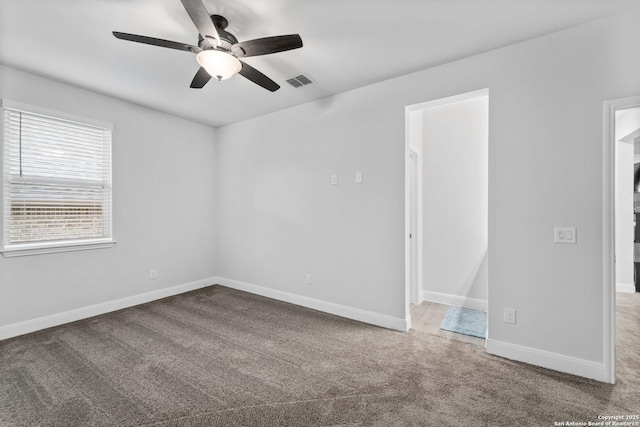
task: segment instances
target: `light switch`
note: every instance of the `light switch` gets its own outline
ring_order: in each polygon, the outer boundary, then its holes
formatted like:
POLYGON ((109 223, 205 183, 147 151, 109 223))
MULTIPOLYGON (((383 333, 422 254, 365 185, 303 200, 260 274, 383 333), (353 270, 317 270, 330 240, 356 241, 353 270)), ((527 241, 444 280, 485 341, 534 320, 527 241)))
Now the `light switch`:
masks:
POLYGON ((554 227, 554 243, 564 243, 575 244, 577 243, 576 238, 576 227, 554 227))
POLYGON ((363 179, 362 172, 356 172, 355 175, 355 183, 362 183, 363 181, 363 179))

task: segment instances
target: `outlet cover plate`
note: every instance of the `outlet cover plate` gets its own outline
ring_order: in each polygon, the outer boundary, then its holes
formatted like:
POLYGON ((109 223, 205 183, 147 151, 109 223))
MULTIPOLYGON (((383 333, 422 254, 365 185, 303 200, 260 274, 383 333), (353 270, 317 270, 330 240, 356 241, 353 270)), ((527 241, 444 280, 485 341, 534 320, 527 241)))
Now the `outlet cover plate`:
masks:
POLYGON ((504 322, 507 323, 512 324, 516 324, 516 311, 515 309, 511 309, 505 308, 504 311, 504 322))

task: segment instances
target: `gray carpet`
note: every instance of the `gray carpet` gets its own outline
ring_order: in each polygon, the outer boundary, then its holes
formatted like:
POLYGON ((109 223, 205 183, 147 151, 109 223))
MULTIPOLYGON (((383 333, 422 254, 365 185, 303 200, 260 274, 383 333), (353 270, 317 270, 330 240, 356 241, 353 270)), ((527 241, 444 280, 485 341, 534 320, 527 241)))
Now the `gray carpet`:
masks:
POLYGON ((640 299, 634 296, 618 301, 618 384, 612 386, 487 355, 481 347, 415 331, 408 333, 394 332, 218 286, 213 287, 0 342, 0 426, 315 426, 350 425, 397 426, 552 426, 554 421, 596 421, 598 414, 640 414, 640 299))

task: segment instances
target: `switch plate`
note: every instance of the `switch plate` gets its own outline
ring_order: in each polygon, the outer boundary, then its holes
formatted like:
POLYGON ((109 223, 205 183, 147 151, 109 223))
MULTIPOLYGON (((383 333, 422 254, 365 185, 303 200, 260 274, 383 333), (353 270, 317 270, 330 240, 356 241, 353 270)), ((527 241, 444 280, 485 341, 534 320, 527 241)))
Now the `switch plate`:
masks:
POLYGON ((338 175, 336 174, 332 174, 331 177, 331 184, 334 185, 338 185, 338 175))
POLYGON ((355 175, 355 183, 362 183, 363 181, 363 179, 362 172, 356 172, 355 175))
POLYGON ((306 283, 307 285, 311 285, 312 283, 312 275, 310 274, 306 274, 306 283))
POLYGON ((152 269, 150 270, 149 279, 152 280, 157 278, 157 273, 156 269, 152 269))
POLYGON ((561 243, 576 244, 577 242, 576 227, 554 227, 554 243, 561 243))
POLYGON ((504 322, 507 323, 512 324, 516 324, 516 311, 515 309, 511 309, 505 308, 504 311, 504 322))

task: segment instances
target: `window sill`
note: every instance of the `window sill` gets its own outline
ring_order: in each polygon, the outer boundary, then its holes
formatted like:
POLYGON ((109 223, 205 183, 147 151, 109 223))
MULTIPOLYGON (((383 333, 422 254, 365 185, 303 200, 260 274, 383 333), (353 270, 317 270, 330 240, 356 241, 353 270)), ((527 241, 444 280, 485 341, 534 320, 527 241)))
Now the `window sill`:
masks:
POLYGON ((114 246, 116 242, 112 240, 102 240, 98 241, 79 241, 71 243, 59 243, 47 245, 39 244, 28 244, 5 248, 0 252, 5 258, 55 253, 99 249, 110 248, 114 246))

